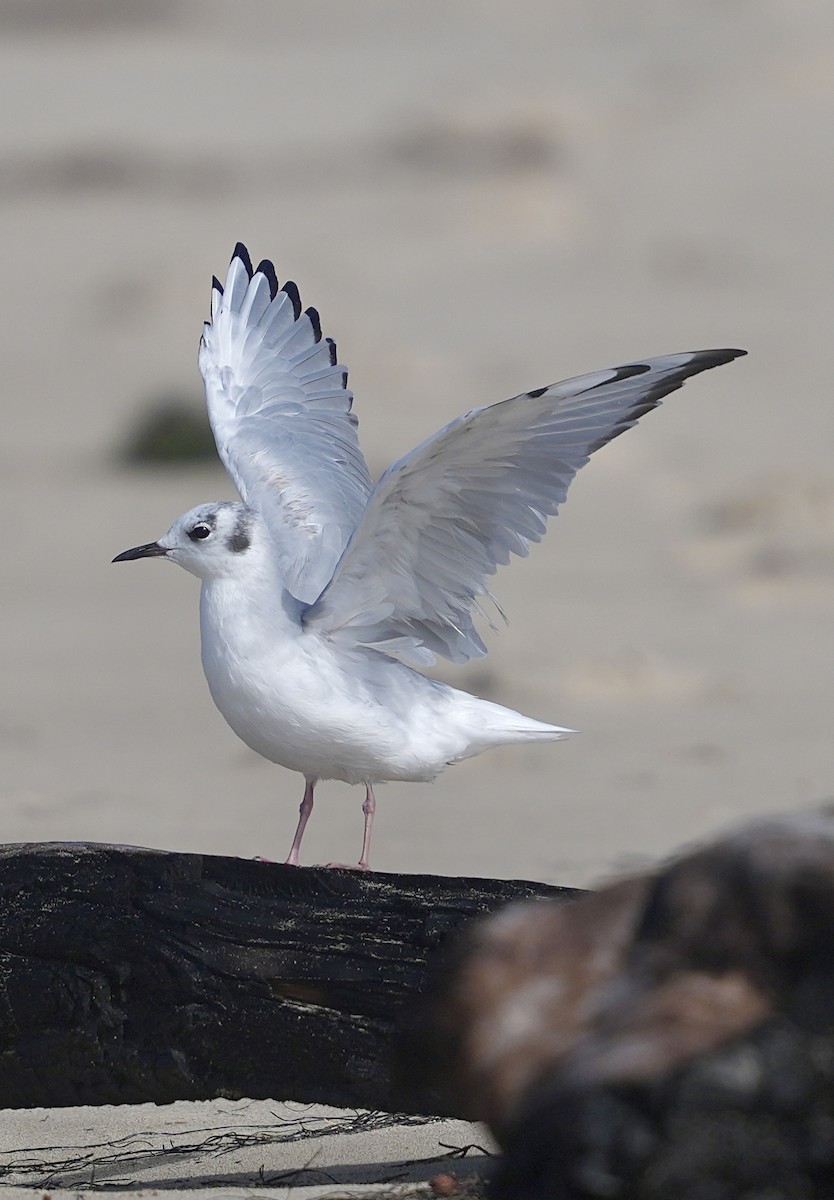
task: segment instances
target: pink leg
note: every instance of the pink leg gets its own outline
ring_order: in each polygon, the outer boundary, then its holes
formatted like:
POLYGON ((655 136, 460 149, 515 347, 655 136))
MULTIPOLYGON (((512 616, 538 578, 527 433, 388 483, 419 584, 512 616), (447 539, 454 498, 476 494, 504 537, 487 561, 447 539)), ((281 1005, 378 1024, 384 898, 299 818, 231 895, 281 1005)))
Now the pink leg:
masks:
POLYGON ((338 862, 332 862, 325 864, 328 868, 366 871, 370 870, 369 857, 373 818, 375 811, 375 799, 372 785, 366 784, 366 797, 362 807, 365 818, 362 850, 360 860, 355 866, 338 862))
POLYGON ((375 798, 371 784, 366 784, 366 798, 362 810, 365 818, 364 825, 363 840, 361 856, 357 867, 362 870, 370 870, 369 857, 372 828, 375 809, 375 798))
POLYGON ((286 861, 286 865, 299 866, 299 853, 304 832, 308 821, 313 809, 314 797, 314 788, 317 781, 313 778, 307 777, 304 795, 299 811, 299 819, 289 855, 286 861))

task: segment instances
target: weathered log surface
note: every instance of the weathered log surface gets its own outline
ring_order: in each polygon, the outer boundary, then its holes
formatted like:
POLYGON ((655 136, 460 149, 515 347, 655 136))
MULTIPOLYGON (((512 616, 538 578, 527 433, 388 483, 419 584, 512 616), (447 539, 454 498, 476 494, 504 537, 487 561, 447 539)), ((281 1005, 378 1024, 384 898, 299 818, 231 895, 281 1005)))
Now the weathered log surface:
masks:
POLYGON ((84 844, 31 844, 0 847, 0 1107, 58 1106, 233 1097, 276 1098, 413 1112, 415 1102, 393 1088, 390 1072, 392 1039, 399 1010, 423 987, 427 963, 446 938, 468 920, 517 899, 537 896, 568 900, 577 893, 538 883, 339 871, 125 847, 84 844))

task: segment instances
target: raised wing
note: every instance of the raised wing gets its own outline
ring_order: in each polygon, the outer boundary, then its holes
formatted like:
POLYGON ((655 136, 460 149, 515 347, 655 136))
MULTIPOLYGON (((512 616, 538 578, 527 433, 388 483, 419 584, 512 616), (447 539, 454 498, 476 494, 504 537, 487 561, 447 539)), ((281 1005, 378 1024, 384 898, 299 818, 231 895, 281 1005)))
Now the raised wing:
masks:
POLYGON ((236 245, 224 287, 213 279, 211 321, 204 326, 198 362, 205 383, 209 418, 221 458, 244 502, 260 511, 274 536, 276 552, 288 590, 301 602, 310 603, 320 596, 363 513, 372 483, 359 444, 346 368, 338 363, 335 342, 322 336, 317 311, 311 308, 302 313, 298 289, 289 281, 280 290, 272 263, 264 260, 254 272, 245 246, 236 245))
POLYGON ((633 425, 691 375, 728 362, 746 352, 732 349, 678 354, 627 365, 559 383, 469 413, 455 421, 389 468, 374 489, 362 520, 324 593, 305 615, 305 623, 335 637, 366 644, 418 664, 433 662, 435 652, 458 662, 487 652, 471 618, 488 576, 513 555, 527 555, 530 541, 539 541, 545 532, 547 517, 556 514, 575 475, 594 451, 633 425))

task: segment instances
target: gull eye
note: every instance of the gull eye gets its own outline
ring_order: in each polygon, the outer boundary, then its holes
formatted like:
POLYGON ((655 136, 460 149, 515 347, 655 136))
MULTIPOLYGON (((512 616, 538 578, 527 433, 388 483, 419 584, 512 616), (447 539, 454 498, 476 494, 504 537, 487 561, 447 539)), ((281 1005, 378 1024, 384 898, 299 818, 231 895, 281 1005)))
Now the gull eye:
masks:
POLYGON ((209 537, 212 532, 211 527, 207 524, 202 522, 195 525, 192 529, 188 530, 188 536, 192 541, 203 540, 209 537))

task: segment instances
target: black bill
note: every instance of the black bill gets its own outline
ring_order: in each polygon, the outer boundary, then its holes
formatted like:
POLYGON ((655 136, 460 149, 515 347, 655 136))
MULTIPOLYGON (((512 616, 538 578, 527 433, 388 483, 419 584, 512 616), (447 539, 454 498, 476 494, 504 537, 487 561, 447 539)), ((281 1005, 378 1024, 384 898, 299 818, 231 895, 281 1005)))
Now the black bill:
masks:
POLYGON ((160 546, 158 542, 154 542, 129 549, 116 556, 112 561, 114 563, 134 560, 147 557, 165 556, 168 552, 166 548, 160 546))

